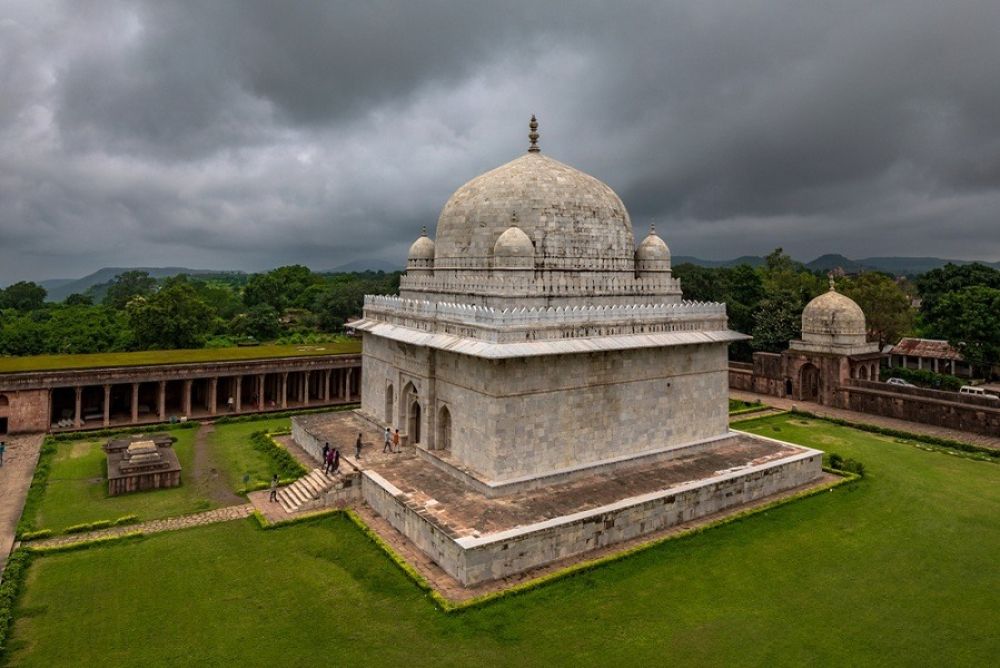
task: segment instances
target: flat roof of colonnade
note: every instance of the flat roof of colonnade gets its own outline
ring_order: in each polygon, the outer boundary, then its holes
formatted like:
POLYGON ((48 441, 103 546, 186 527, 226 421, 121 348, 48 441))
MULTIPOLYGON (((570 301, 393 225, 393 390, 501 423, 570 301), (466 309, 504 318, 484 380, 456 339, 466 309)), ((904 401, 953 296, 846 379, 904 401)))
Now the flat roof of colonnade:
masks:
POLYGON ((311 356, 356 355, 361 353, 361 341, 352 339, 330 343, 246 346, 242 347, 146 351, 109 353, 45 355, 17 357, 0 357, 0 374, 17 374, 44 371, 63 371, 97 369, 139 367, 220 362, 241 362, 311 356))

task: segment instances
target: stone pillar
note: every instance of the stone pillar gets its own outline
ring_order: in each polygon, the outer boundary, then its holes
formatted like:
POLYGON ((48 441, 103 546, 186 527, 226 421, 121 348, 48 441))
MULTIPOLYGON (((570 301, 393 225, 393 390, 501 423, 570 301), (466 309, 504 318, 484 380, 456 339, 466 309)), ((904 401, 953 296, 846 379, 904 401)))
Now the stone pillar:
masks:
POLYGON ((210 415, 215 415, 217 411, 217 399, 218 377, 214 377, 209 380, 208 398, 207 400, 208 406, 207 406, 210 415))
POLYGON ((302 384, 303 390, 303 405, 308 406, 310 401, 309 396, 310 370, 309 372, 308 370, 303 372, 303 380, 302 384))
POLYGON ((287 408, 287 396, 288 372, 284 372, 281 374, 280 385, 280 405, 282 409, 287 408))
POLYGON ((183 392, 182 411, 184 416, 190 417, 192 406, 192 391, 193 379, 187 379, 183 381, 183 392))
POLYGON ((353 395, 352 389, 353 373, 353 368, 347 368, 345 376, 346 376, 345 383, 345 399, 350 401, 353 395))
POLYGON ((346 368, 342 370, 341 387, 341 396, 344 401, 349 401, 349 372, 350 370, 346 368))
POLYGON ((235 394, 235 400, 234 411, 237 413, 241 412, 242 400, 241 394, 242 388, 242 376, 235 376, 234 381, 236 385, 235 394))
POLYGON ((166 421, 166 381, 162 380, 158 382, 157 396, 158 414, 158 419, 161 421, 166 421))
POLYGON ((257 409, 261 413, 265 408, 265 375, 260 373, 257 377, 258 396, 257 409))
POLYGON ((75 386, 75 408, 74 427, 78 428, 82 427, 82 394, 83 390, 82 386, 75 386))
POLYGON ((139 393, 140 383, 132 383, 131 402, 131 423, 134 424, 138 422, 138 415, 139 393))
POLYGON ((918 359, 917 369, 922 371, 923 367, 923 358, 922 356, 918 356, 917 361, 918 359))
POLYGON ((324 403, 329 403, 330 399, 330 382, 331 370, 327 369, 328 370, 323 371, 323 394, 322 396, 324 403))
POLYGON ((103 386, 104 391, 103 406, 103 426, 106 428, 110 426, 110 409, 111 387, 110 383, 103 386))

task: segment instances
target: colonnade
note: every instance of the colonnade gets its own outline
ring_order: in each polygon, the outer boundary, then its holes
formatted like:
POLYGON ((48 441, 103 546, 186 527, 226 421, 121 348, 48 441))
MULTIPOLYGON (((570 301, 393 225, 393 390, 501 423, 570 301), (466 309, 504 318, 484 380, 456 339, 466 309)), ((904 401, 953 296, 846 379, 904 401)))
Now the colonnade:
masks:
POLYGON ((222 414, 242 414, 357 402, 360 397, 360 366, 308 370, 204 376, 175 379, 92 384, 81 383, 66 387, 54 387, 49 393, 49 413, 52 429, 77 429, 96 426, 98 422, 104 427, 216 416, 222 414))

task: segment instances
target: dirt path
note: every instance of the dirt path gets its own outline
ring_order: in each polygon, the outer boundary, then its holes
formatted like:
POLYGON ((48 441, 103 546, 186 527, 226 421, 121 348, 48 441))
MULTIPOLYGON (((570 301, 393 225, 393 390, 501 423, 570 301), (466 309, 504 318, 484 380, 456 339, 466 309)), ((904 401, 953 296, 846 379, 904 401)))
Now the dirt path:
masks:
POLYGON ((13 545, 17 524, 20 519, 28 489, 37 463, 43 439, 43 434, 3 437, 7 447, 3 457, 3 465, 0 469, 0 574, 13 545))
POLYGON ((235 494, 230 488, 222 473, 220 472, 212 455, 211 447, 208 441, 208 436, 214 432, 214 425, 210 423, 202 423, 198 430, 194 441, 193 470, 191 474, 195 485, 208 499, 222 506, 242 505, 246 502, 243 498, 235 494))
MULTIPOLYGON (((800 410, 809 412, 820 416, 841 419, 853 422, 894 429, 920 435, 925 435, 948 439, 1000 450, 1000 438, 926 424, 825 406, 819 404, 745 392, 730 389, 731 398, 749 401, 759 400, 763 403, 779 409, 788 410, 795 406, 800 410)), ((739 415, 735 419, 748 419, 758 414, 749 414, 744 417, 739 415)))

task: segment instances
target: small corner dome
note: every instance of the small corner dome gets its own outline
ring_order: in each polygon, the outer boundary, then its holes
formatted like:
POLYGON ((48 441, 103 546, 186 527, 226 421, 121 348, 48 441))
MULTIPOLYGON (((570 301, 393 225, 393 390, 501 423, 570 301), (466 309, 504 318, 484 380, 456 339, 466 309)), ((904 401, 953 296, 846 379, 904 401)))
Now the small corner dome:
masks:
POLYGON ((494 246, 494 255, 498 257, 534 257, 534 247, 530 238, 527 234, 516 225, 512 225, 505 230, 499 237, 494 246))
POLYGON ((670 251, 667 245, 662 238, 657 235, 651 226, 650 232, 639 245, 636 251, 636 260, 643 261, 670 260, 670 251))
POLYGON ((829 291, 813 299, 807 304, 802 313, 802 331, 804 336, 809 334, 830 335, 851 335, 863 337, 866 335, 866 321, 864 313, 858 304, 848 297, 837 292, 832 285, 829 291))
POLYGON ((435 256, 435 246, 434 241, 429 238, 425 231, 410 247, 408 255, 408 259, 413 260, 433 260, 435 256))

